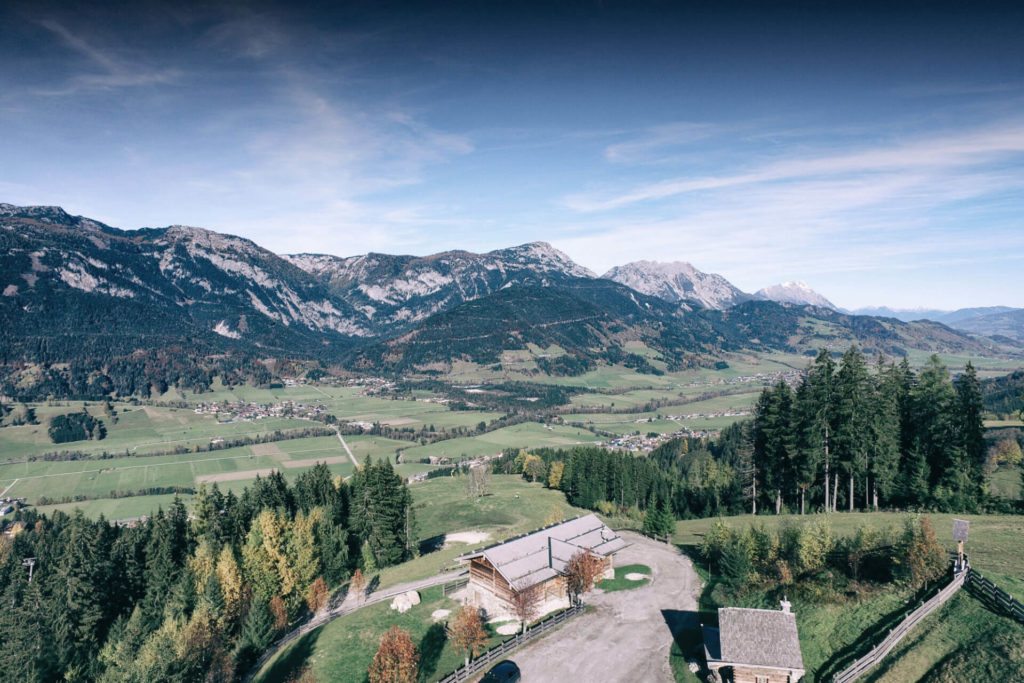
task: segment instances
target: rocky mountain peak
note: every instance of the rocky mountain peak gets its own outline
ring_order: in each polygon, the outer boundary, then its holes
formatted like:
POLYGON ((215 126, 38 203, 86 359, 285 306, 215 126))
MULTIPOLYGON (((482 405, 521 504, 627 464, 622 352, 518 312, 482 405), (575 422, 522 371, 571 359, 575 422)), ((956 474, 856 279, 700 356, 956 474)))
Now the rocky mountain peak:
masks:
POLYGON ((710 309, 724 309, 751 298, 720 275, 702 272, 687 262, 658 262, 642 260, 615 267, 603 275, 604 278, 613 280, 643 293, 675 303, 695 303, 710 309))
POLYGON ((807 283, 800 281, 786 281, 781 283, 764 288, 755 293, 755 296, 762 299, 791 304, 820 306, 836 310, 836 306, 826 298, 812 289, 807 283))

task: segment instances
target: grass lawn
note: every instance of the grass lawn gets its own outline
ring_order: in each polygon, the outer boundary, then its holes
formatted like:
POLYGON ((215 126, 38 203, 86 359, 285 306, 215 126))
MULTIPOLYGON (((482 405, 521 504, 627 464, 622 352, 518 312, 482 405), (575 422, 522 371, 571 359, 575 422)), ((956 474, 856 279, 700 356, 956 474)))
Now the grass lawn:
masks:
POLYGON ((638 580, 633 580, 626 578, 626 574, 642 574, 649 577, 651 572, 650 567, 642 564, 632 564, 619 567, 615 567, 615 573, 614 578, 603 580, 597 583, 597 587, 603 591, 608 592, 614 592, 638 588, 649 583, 649 578, 638 580))
MULTIPOLYGON (((276 683, 285 680, 303 666, 309 666, 317 681, 342 681, 356 683, 366 680, 367 670, 378 647, 381 635, 394 624, 408 631, 420 654, 420 681, 435 680, 462 665, 462 657, 446 639, 443 622, 434 623, 430 614, 437 609, 452 610, 452 616, 459 606, 456 602, 442 596, 441 586, 421 591, 422 603, 403 614, 390 610, 388 602, 373 605, 339 619, 302 637, 284 649, 264 667, 254 680, 260 683, 276 683)), ((504 637, 489 630, 489 647, 500 643, 504 637)))
POLYGON ((862 680, 873 683, 896 683, 925 680, 941 683, 959 683, 963 681, 1024 681, 1024 626, 1006 617, 990 612, 975 598, 962 591, 937 612, 931 615, 914 629, 877 668, 868 673, 862 680))

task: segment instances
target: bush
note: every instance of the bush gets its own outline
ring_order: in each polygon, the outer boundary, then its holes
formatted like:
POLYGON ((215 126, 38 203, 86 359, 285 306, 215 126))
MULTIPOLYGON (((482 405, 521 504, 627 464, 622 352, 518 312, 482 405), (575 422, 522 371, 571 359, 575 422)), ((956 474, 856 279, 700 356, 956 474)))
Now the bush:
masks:
POLYGON ((900 557, 905 558, 902 575, 914 589, 918 589, 937 580, 946 572, 949 560, 947 553, 937 540, 929 517, 920 517, 906 522, 902 547, 900 557))

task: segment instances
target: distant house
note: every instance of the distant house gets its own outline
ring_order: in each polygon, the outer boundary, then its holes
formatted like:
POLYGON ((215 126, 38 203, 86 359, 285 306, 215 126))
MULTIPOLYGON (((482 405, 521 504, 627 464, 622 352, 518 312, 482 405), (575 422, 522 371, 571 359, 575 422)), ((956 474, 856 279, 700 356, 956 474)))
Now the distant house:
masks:
POLYGON ((568 561, 580 551, 588 551, 604 563, 604 576, 614 576, 613 555, 626 545, 625 541, 594 515, 590 514, 553 525, 461 557, 460 561, 469 563, 470 575, 465 601, 487 611, 490 616, 514 616, 512 600, 515 593, 536 586, 541 592, 539 614, 570 606, 564 576, 568 561))
POLYGON ((724 683, 797 683, 805 674, 795 617, 790 608, 790 603, 783 600, 781 610, 773 610, 738 608, 719 608, 719 628, 703 627, 706 660, 709 668, 724 683))

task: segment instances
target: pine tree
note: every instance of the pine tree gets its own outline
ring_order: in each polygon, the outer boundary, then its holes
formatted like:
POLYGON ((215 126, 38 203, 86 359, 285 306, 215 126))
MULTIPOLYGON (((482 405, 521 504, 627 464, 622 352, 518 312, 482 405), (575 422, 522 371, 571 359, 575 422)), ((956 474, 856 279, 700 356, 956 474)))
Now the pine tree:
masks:
POLYGON ((868 471, 868 452, 871 441, 871 419, 874 401, 872 382, 862 353, 856 346, 851 346, 842 359, 835 383, 835 427, 830 439, 837 460, 848 481, 847 508, 853 512, 855 501, 854 491, 856 478, 868 471))
POLYGON ((56 578, 51 584, 55 590, 54 603, 59 606, 54 615, 54 644, 60 667, 64 672, 78 672, 87 676, 92 675, 97 655, 108 623, 103 607, 108 604, 104 590, 108 585, 110 573, 109 551, 102 543, 98 525, 85 519, 80 509, 75 514, 59 536, 62 550, 59 564, 55 568, 56 578))
POLYGON ((901 480, 902 497, 904 501, 913 506, 922 506, 928 501, 930 492, 929 482, 930 478, 930 468, 923 452, 920 448, 915 447, 904 456, 901 480))
POLYGON ((816 404, 814 404, 811 387, 805 376, 795 392, 791 424, 794 441, 792 474, 795 486, 799 489, 801 515, 805 513, 808 491, 815 482, 818 470, 821 465, 823 452, 820 444, 816 404))
POLYGON ((0 633, 5 634, 0 640, 0 680, 33 683, 45 683, 59 678, 54 669, 55 655, 53 651, 52 626, 41 589, 41 582, 36 580, 29 584, 19 572, 0 595, 0 633))
POLYGON ((244 619, 239 638, 238 651, 239 670, 246 671, 266 649, 273 640, 275 634, 274 619, 269 607, 269 603, 259 599, 254 599, 251 603, 244 619))
POLYGON ((916 443, 930 468, 930 487, 934 489, 947 475, 955 470, 959 464, 956 450, 957 442, 955 426, 955 394, 946 368, 937 356, 933 355, 919 375, 917 384, 912 393, 914 411, 916 443))
POLYGON ((765 389, 758 402, 755 412, 753 441, 754 453, 754 468, 760 484, 759 489, 762 497, 769 495, 773 501, 776 514, 781 512, 783 492, 789 492, 793 486, 793 468, 795 444, 792 426, 793 418, 793 392, 785 382, 781 381, 772 390, 765 389))
POLYGON ((986 454, 985 431, 983 416, 984 409, 980 384, 975 370, 972 364, 968 362, 963 373, 955 381, 957 416, 957 429, 962 447, 964 460, 961 464, 962 476, 966 478, 964 496, 969 507, 973 508, 981 492, 981 484, 984 478, 984 466, 986 454))
POLYGON ((871 506, 878 510, 880 497, 888 501, 896 495, 896 482, 900 460, 899 380, 894 366, 886 367, 880 355, 874 382, 874 392, 873 409, 870 415, 870 458, 868 475, 870 483, 871 506))
POLYGON ((829 489, 831 478, 834 474, 833 459, 831 453, 831 436, 834 431, 834 409, 836 373, 835 365, 830 353, 822 348, 808 372, 809 395, 807 396, 811 415, 810 434, 812 440, 822 447, 822 458, 825 510, 830 511, 835 508, 834 494, 829 489))

